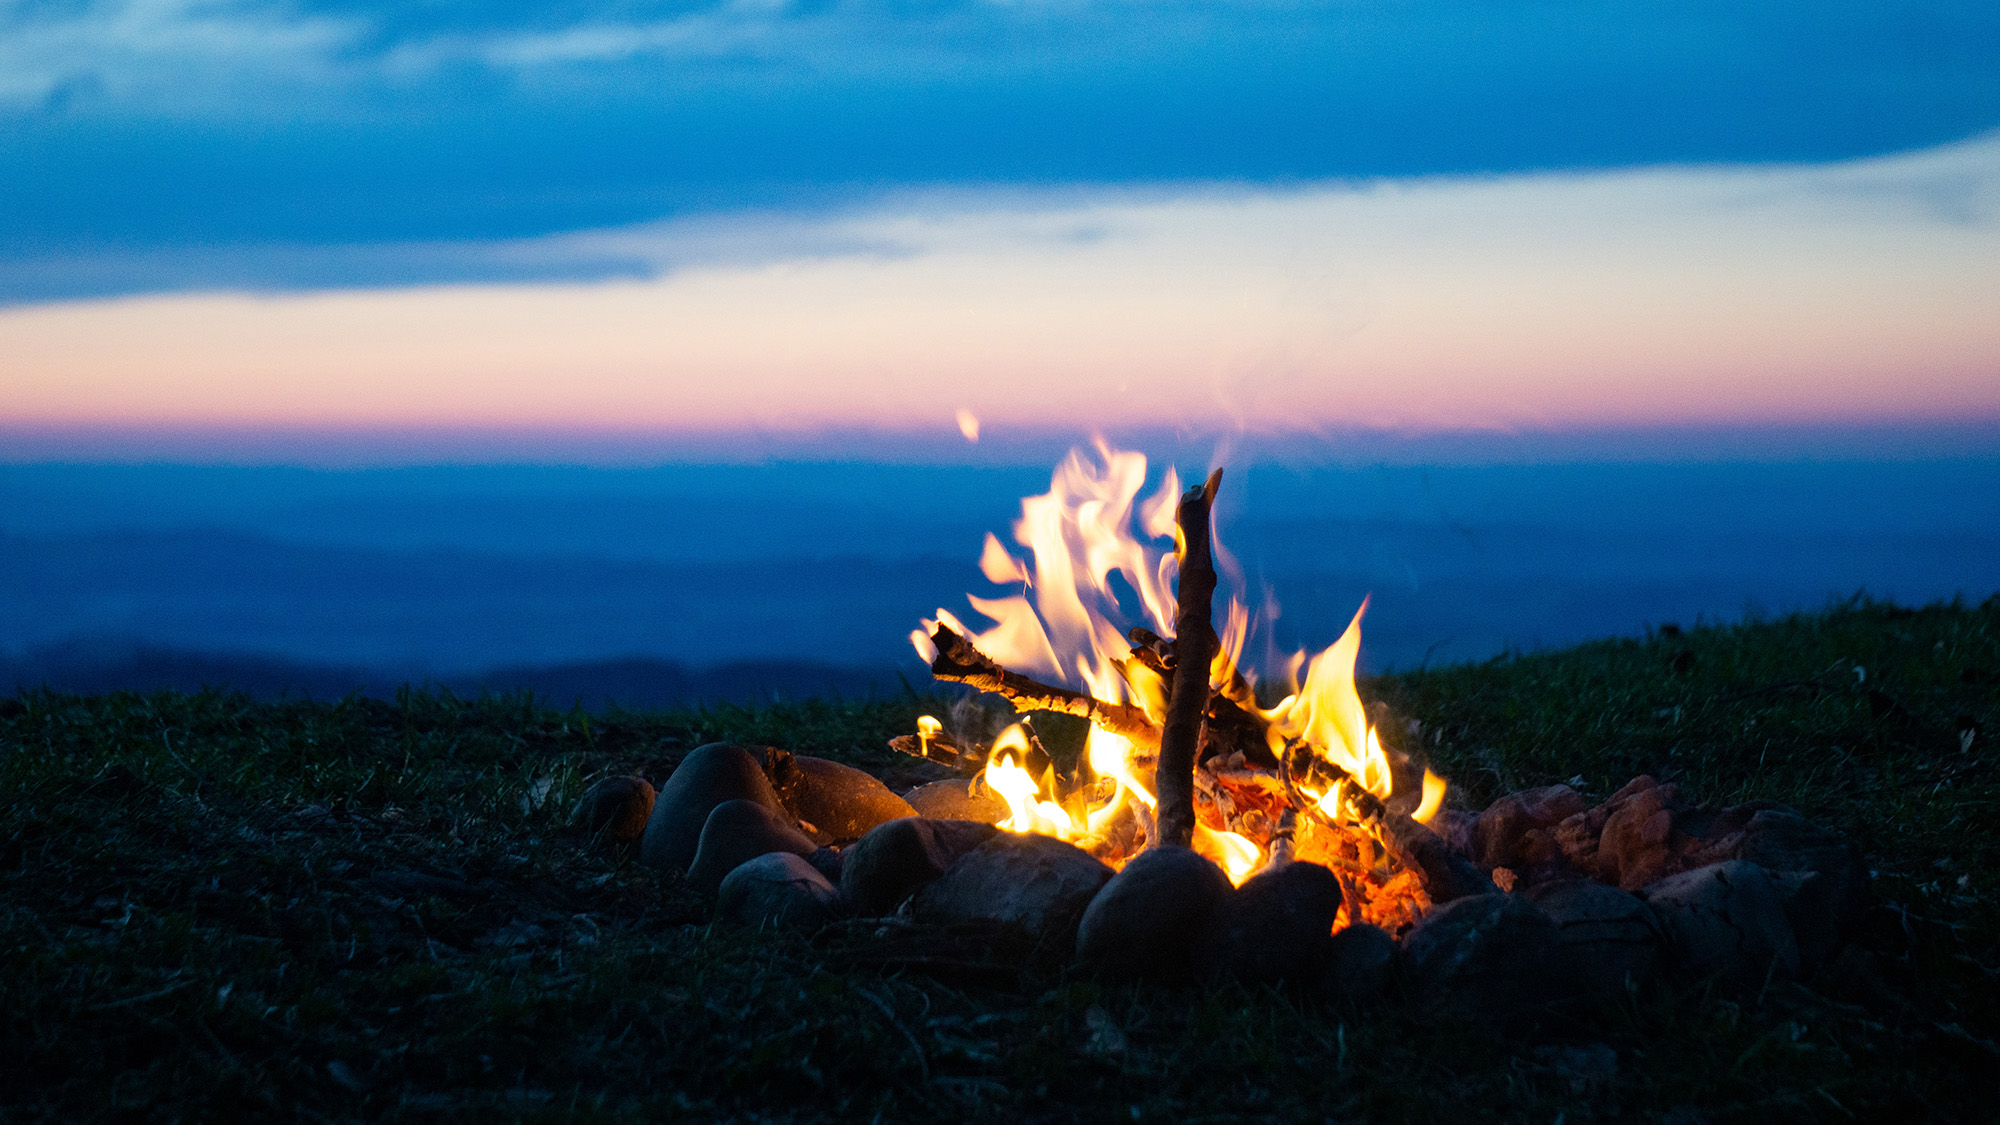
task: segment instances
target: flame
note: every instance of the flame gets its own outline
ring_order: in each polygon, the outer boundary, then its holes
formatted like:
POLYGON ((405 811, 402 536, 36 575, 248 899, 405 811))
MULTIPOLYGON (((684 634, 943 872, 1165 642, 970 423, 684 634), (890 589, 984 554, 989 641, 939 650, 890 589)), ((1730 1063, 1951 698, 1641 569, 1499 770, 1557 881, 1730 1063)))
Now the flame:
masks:
POLYGON ((1255 843, 1235 832, 1212 829, 1198 823, 1194 829, 1193 850, 1217 863, 1224 871, 1233 885, 1239 886, 1263 864, 1263 854, 1255 843))
POLYGON ((1018 723, 1002 732, 995 742, 984 774, 987 787, 1000 795, 1009 807, 1010 816, 997 824, 1001 829, 1023 833, 1032 832, 1068 840, 1074 836, 1074 825, 1068 813, 1041 791, 1041 786, 1023 764, 1027 759, 1029 747, 1024 729, 1018 723))
POLYGON ((1447 787, 1446 782, 1427 768, 1424 774, 1420 804, 1412 814, 1412 819, 1427 826, 1441 808, 1447 787))
MULTIPOLYGON (((1092 450, 1073 450, 1057 468, 1047 493, 1025 498, 1009 544, 990 534, 983 540, 978 567, 990 582, 1013 591, 998 597, 967 596, 972 609, 991 623, 982 630, 969 628, 943 608, 911 634, 912 645, 927 662, 936 657, 929 635, 942 623, 1005 667, 1113 703, 1137 705, 1157 725, 1164 720, 1167 683, 1135 654, 1127 630, 1138 625, 1166 637, 1173 627, 1180 541, 1175 516, 1181 483, 1171 466, 1146 497, 1147 459, 1096 440, 1092 450)), ((1319 857, 1360 879, 1365 872, 1377 895, 1356 905, 1357 916, 1380 921, 1407 920, 1427 904, 1419 882, 1386 860, 1364 810, 1394 795, 1395 774, 1378 732, 1370 724, 1354 682, 1366 600, 1336 642, 1318 654, 1295 653, 1275 669, 1275 681, 1299 686, 1270 709, 1254 702, 1258 673, 1244 663, 1257 622, 1276 616, 1274 604, 1260 617, 1230 598, 1210 671, 1211 686, 1265 721, 1268 747, 1281 762, 1302 745, 1340 779, 1305 794, 1317 804, 1319 827, 1298 830, 1297 858, 1319 857)), ((995 741, 986 770, 986 784, 1007 802, 1005 829, 1051 835, 1097 849, 1115 867, 1128 858, 1121 849, 1152 836, 1156 791, 1149 759, 1130 737, 1092 725, 1084 752, 1094 776, 1116 784, 1089 794, 1047 792, 1053 779, 1030 774, 1027 734, 1014 726, 995 741)), ((1233 806, 1195 828, 1194 845, 1239 884, 1268 862, 1254 812, 1270 824, 1284 799, 1238 792, 1233 806)), ((1427 770, 1415 818, 1428 823, 1442 805, 1446 783, 1427 770)))
POLYGON ((1373 796, 1387 800, 1393 793, 1393 772, 1375 729, 1369 725, 1354 682, 1354 671, 1359 652, 1361 619, 1368 605, 1365 600, 1339 640, 1308 663, 1304 687, 1262 714, 1270 724, 1269 737, 1274 742, 1304 741, 1322 759, 1339 768, 1373 796))
POLYGON ((963 436, 971 443, 977 443, 980 435, 980 423, 978 418, 969 410, 961 408, 956 413, 956 422, 963 436))

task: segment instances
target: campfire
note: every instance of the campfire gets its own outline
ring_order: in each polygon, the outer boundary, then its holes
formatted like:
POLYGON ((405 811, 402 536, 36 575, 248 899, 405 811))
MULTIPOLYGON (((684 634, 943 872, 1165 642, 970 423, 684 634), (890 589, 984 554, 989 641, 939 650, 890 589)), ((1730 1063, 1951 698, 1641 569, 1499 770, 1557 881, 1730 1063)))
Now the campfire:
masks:
POLYGON ((1084 753, 1070 771, 1060 771, 1027 722, 1010 725, 985 746, 929 717, 896 748, 978 771, 972 782, 1003 800, 1008 812, 998 827, 1071 841, 1117 870, 1150 843, 1189 846, 1221 867, 1235 885, 1272 865, 1303 859, 1334 871, 1345 890, 1338 926, 1361 920, 1397 932, 1413 924, 1430 904, 1413 850, 1423 840, 1409 826, 1428 823, 1443 804, 1444 780, 1386 750, 1354 687, 1362 611, 1334 644, 1316 655, 1294 654, 1272 674, 1245 664, 1256 616, 1239 595, 1229 597, 1221 634, 1213 629, 1210 604, 1216 584, 1209 517, 1222 472, 1183 494, 1172 467, 1145 500, 1146 458, 1098 443, 1093 457, 1076 450, 1057 469, 1049 493, 1025 499, 1013 535, 1025 558, 988 534, 979 563, 988 580, 1020 591, 1000 599, 969 595, 971 607, 994 624, 978 633, 944 608, 911 636, 934 676, 1002 697, 1019 711, 1060 713, 1089 721, 1084 753))
POLYGON ((816 930, 852 918, 893 949, 897 927, 941 927, 958 937, 898 963, 931 971, 964 964, 961 926, 1020 935, 1042 954, 1105 975, 1178 980, 1200 974, 1299 984, 1351 998, 1409 981, 1428 998, 1506 1016, 1667 979, 1750 987, 1832 966, 1868 905, 1867 873, 1855 845, 1774 801, 1711 809, 1688 802, 1673 782, 1642 775, 1594 805, 1568 783, 1509 793, 1479 812, 1445 807, 1446 782, 1396 745, 1414 730, 1363 704, 1354 680, 1364 603, 1340 637, 1320 653, 1277 656, 1261 631, 1276 615, 1229 596, 1219 632, 1210 616, 1219 575, 1210 519, 1222 472, 1183 492, 1171 467, 1148 495, 1146 458, 1099 443, 1060 464, 1048 493, 1024 499, 1012 549, 989 534, 979 564, 1005 596, 967 596, 984 630, 941 608, 911 636, 936 678, 975 689, 950 715, 927 715, 891 744, 945 777, 897 793, 861 769, 772 747, 708 744, 687 754, 658 793, 641 777, 607 777, 585 795, 576 817, 604 839, 638 844, 643 863, 684 874, 726 920, 816 930), (1081 721, 1082 745, 1051 754, 1056 725, 1081 721))

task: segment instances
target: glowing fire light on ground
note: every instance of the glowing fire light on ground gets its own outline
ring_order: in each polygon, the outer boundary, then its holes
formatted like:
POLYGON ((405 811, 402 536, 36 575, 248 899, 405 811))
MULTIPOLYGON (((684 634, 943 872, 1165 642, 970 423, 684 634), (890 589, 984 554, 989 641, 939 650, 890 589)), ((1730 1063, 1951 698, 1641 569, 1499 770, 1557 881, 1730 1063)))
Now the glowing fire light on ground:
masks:
MULTIPOLYGON (((989 533, 979 563, 989 581, 1019 590, 1004 597, 967 596, 972 608, 993 624, 974 631, 944 608, 911 635, 917 651, 929 662, 939 655, 932 636, 943 625, 1008 671, 1085 693, 1095 703, 1135 707, 1156 730, 1149 744, 1142 732, 1113 730, 1093 718, 1071 792, 1063 792, 1055 770, 1032 773, 1030 737, 1018 724, 1001 733, 987 753, 984 781, 1010 810, 1000 828, 1069 839, 1118 867, 1154 837, 1156 735, 1166 710, 1179 547, 1174 511, 1181 484, 1170 466, 1151 495, 1139 499, 1148 474, 1145 455, 1113 449, 1099 439, 1093 457, 1075 450, 1056 469, 1049 493, 1024 499, 1013 533, 1025 559, 989 533)), ((1278 857, 1321 862, 1343 877, 1355 906, 1343 918, 1404 925, 1429 905, 1418 878, 1393 862, 1379 820, 1397 794, 1397 766, 1368 717, 1354 682, 1363 607, 1336 642, 1317 655, 1296 654, 1268 674, 1244 664, 1258 618, 1232 596, 1210 672, 1211 710, 1205 723, 1194 846, 1240 884, 1278 857)), ((1446 783, 1426 770, 1410 817, 1427 823, 1442 804, 1446 783)), ((921 734, 927 746, 937 729, 928 718, 921 734)))

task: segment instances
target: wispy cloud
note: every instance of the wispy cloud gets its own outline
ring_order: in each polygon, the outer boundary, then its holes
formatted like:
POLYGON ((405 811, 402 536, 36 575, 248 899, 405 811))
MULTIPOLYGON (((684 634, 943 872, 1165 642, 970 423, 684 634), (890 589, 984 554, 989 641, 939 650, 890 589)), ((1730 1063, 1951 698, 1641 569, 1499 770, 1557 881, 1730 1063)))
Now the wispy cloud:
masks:
POLYGON ((11 423, 452 426, 654 431, 948 425, 965 408, 994 433, 1060 418, 1075 425, 1436 429, 1690 424, 1869 423, 2000 414, 2000 134, 1931 152, 1837 165, 1693 168, 1303 185, 920 193, 810 217, 788 211, 711 217, 461 247, 463 257, 530 273, 622 262, 622 280, 354 289, 250 298, 225 294, 54 304, 0 312, 0 350, 10 357, 2 419, 11 423))

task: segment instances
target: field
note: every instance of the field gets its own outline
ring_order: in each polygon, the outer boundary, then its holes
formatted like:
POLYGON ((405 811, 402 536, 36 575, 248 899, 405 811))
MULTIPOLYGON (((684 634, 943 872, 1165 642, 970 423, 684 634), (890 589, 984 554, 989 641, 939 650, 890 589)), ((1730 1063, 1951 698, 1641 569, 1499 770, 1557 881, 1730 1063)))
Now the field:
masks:
POLYGON ((1820 979, 1729 997, 1705 989, 1647 992, 1528 1031, 1464 1022, 1399 998, 1358 1008, 1280 989, 1107 987, 1019 957, 993 937, 846 924, 809 938, 715 927, 684 884, 589 846, 564 824, 570 802, 595 775, 634 771, 660 781, 684 752, 713 739, 768 743, 892 774, 912 768, 883 747, 936 701, 921 699, 597 716, 516 697, 469 700, 410 690, 395 700, 260 703, 236 694, 23 695, 0 701, 0 1027, 0 1116, 8 1120, 613 1120, 631 1117, 790 1120, 1562 1120, 1990 1119, 2000 1069, 2000 776, 2000 600, 1912 609, 1855 599, 1816 614, 1680 630, 1374 679, 1361 690, 1421 724, 1420 747, 1468 809, 1516 788, 1567 780, 1599 798, 1638 773, 1670 774, 1703 802, 1773 797, 1856 839, 1869 857, 1877 903, 1852 955, 1820 979))

